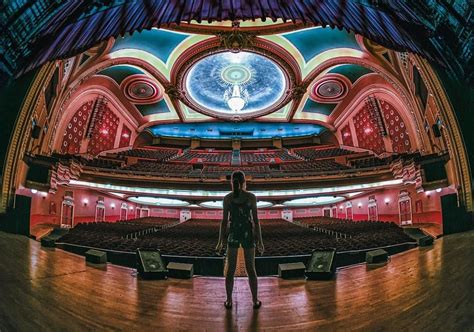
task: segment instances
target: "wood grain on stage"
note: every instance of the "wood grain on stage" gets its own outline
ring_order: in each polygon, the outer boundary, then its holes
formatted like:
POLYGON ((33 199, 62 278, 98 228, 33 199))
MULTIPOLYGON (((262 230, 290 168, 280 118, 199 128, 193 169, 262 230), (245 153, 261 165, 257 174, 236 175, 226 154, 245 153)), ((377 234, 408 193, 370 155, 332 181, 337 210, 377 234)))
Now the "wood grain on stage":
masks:
POLYGON ((238 278, 235 284, 234 307, 229 311, 224 310, 225 291, 223 278, 196 277, 191 280, 146 281, 138 279, 135 270, 109 265, 102 269, 85 264, 84 258, 59 250, 42 249, 39 243, 25 237, 0 233, 0 331, 120 329, 119 330, 208 330, 214 331, 237 330, 316 330, 432 330, 473 331, 474 324, 474 231, 439 238, 433 247, 412 250, 392 257, 390 264, 374 269, 359 265, 338 270, 337 278, 332 281, 281 280, 274 277, 260 278, 259 291, 263 306, 257 311, 252 309, 250 293, 246 278, 238 278))

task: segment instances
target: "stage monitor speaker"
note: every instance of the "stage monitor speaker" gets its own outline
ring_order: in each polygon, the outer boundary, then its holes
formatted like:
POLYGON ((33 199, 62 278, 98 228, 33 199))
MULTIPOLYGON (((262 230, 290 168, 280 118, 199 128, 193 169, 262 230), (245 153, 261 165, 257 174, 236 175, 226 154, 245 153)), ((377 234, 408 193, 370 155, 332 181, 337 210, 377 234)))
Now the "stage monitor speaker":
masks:
POLYGON ((306 268, 303 262, 297 262, 295 263, 278 264, 278 273, 279 277, 284 278, 282 279, 298 278, 304 277, 305 270, 306 268))
POLYGON ((41 239, 41 245, 45 247, 55 247, 56 245, 57 240, 58 240, 63 236, 69 232, 69 229, 61 228, 55 228, 51 233, 41 239))
POLYGON ((370 251, 366 253, 366 262, 369 264, 375 264, 387 262, 388 258, 388 254, 385 250, 381 249, 375 249, 377 250, 370 251))
POLYGON ((86 261, 95 264, 103 264, 107 263, 107 254, 106 252, 93 249, 89 249, 85 254, 86 261))
POLYGON ((36 124, 35 124, 32 129, 32 130, 31 134, 32 138, 37 139, 40 137, 42 127, 36 124))
POLYGON ((442 136, 441 131, 439 125, 435 123, 435 124, 432 125, 432 127, 433 135, 438 138, 442 136))
POLYGON ((140 274, 146 279, 166 279, 168 272, 162 259, 159 250, 145 250, 137 249, 137 269, 140 274))
POLYGON ((334 249, 329 249, 331 250, 313 251, 312 256, 307 266, 305 273, 306 277, 311 280, 327 280, 332 278, 334 274, 335 270, 335 266, 334 261, 336 250, 334 249))
POLYGON ((168 274, 169 277, 177 278, 182 279, 188 279, 193 277, 193 264, 183 263, 173 262, 169 262, 167 266, 168 274))
POLYGON ((425 236, 418 238, 417 241, 418 246, 422 247, 427 246, 433 245, 434 241, 434 238, 430 236, 425 236))
POLYGON ((41 246, 50 248, 54 248, 56 244, 56 238, 50 236, 46 236, 42 238, 41 239, 41 246))

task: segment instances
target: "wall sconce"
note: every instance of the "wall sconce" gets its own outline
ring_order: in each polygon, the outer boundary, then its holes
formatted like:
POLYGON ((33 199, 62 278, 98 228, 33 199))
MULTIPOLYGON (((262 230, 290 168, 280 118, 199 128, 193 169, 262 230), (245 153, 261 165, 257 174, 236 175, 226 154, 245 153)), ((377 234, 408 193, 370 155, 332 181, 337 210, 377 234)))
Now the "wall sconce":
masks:
POLYGON ((358 208, 360 208, 362 207, 362 203, 358 203, 357 207, 358 205, 358 208))
POLYGON ((36 194, 38 191, 35 189, 31 189, 31 193, 34 194, 36 194))
POLYGON ((46 199, 46 198, 48 195, 48 193, 46 192, 41 192, 42 199, 46 199))
POLYGON ((132 210, 134 209, 133 206, 130 206, 129 209, 132 210))
POLYGON ((338 208, 341 210, 343 210, 343 206, 342 205, 338 208))
POLYGON ((113 211, 115 208, 115 204, 113 203, 110 205, 112 209, 113 211))
POLYGON ((390 201, 390 199, 389 198, 385 198, 384 202, 385 202, 386 205, 389 205, 390 201))
POLYGON ((89 202, 88 199, 84 199, 83 202, 84 207, 86 207, 87 206, 89 202))
POLYGON ((435 191, 438 193, 440 193, 442 190, 442 188, 437 188, 435 191))
POLYGON ((428 199, 431 197, 431 192, 430 191, 426 191, 425 193, 428 199))

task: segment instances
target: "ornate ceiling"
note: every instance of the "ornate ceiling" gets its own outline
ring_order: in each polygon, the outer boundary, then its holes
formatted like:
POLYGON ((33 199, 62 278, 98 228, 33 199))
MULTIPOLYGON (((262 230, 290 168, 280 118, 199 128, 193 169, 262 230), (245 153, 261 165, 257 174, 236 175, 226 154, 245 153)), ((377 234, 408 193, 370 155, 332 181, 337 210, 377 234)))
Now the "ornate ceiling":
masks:
MULTIPOLYGON (((241 26, 223 22, 217 24, 183 24, 172 29, 152 29, 117 38, 76 57, 80 74, 68 84, 76 94, 95 88, 107 91, 108 98, 115 98, 127 112, 134 117, 139 131, 150 128, 152 133, 159 134, 156 126, 165 123, 209 123, 193 127, 188 126, 176 131, 192 137, 212 131, 212 122, 219 121, 262 123, 282 122, 306 123, 318 125, 318 129, 311 128, 299 129, 303 132, 321 133, 326 128, 334 130, 336 121, 360 94, 371 89, 375 83, 397 93, 392 83, 396 81, 396 74, 387 50, 352 33, 328 28, 301 26, 279 22, 267 24, 246 23, 241 26)), ((252 128, 263 135, 266 128, 252 128)), ((167 132, 165 126, 160 132, 167 132)))

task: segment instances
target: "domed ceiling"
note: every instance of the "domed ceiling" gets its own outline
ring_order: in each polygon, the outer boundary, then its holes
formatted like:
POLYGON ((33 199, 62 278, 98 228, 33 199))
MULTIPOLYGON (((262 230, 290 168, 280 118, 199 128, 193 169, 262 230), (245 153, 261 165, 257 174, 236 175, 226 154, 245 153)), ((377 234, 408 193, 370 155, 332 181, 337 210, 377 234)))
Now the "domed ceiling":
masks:
MULTIPOLYGON (((174 132, 189 137, 207 137, 209 132, 217 133, 212 123, 235 123, 251 121, 250 125, 241 125, 234 136, 245 136, 237 133, 249 132, 248 127, 264 136, 265 131, 270 132, 264 124, 300 122, 317 126, 317 130, 300 126, 301 133, 321 134, 325 129, 334 130, 336 120, 358 95, 369 88, 374 81, 385 82, 390 75, 391 62, 387 56, 383 57, 368 48, 364 38, 349 32, 327 28, 278 23, 264 25, 254 24, 244 24, 240 27, 232 27, 229 22, 217 24, 183 24, 173 30, 153 29, 120 37, 84 54, 80 60, 80 65, 91 85, 107 89, 113 94, 137 121, 139 132, 148 128, 152 134, 159 135, 171 131, 162 125, 173 123, 174 132)), ((281 130, 291 136, 298 135, 290 126, 281 130)), ((84 80, 80 82, 87 87, 88 81, 84 80)), ((230 136, 222 133, 221 138, 230 136)), ((227 133, 232 131, 220 130, 227 133)))

